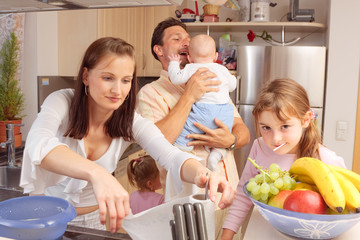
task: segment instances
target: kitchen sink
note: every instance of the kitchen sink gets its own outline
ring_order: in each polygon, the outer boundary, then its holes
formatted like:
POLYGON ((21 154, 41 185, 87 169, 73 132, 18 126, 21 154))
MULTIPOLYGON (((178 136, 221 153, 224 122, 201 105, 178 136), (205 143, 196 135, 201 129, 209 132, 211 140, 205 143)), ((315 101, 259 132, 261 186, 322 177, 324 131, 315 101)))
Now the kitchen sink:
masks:
POLYGON ((17 167, 1 166, 0 169, 0 188, 2 188, 16 190, 22 191, 22 188, 20 187, 19 186, 21 170, 21 167, 17 167))

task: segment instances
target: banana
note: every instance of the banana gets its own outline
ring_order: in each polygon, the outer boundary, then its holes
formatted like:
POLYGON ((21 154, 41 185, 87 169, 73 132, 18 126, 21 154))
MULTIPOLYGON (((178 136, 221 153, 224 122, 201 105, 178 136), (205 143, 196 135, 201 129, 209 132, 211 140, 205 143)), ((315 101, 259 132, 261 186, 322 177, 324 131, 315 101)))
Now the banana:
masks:
POLYGON ((309 176, 305 175, 301 175, 295 174, 297 175, 293 175, 293 178, 298 182, 306 183, 309 184, 313 185, 315 184, 314 182, 309 176))
POLYGON ((336 177, 329 167, 324 163, 317 159, 308 157, 304 157, 296 160, 291 166, 289 172, 292 174, 309 176, 314 182, 327 205, 336 212, 341 213, 345 208, 345 196, 343 191, 336 177))
POLYGON ((340 167, 332 165, 327 165, 333 170, 334 170, 342 175, 352 182, 354 184, 358 191, 360 191, 360 175, 350 170, 340 167))
POLYGON ((346 204, 346 208, 352 212, 356 213, 360 213, 360 193, 351 181, 338 172, 332 170, 333 174, 334 173, 338 180, 344 193, 345 197, 346 204))

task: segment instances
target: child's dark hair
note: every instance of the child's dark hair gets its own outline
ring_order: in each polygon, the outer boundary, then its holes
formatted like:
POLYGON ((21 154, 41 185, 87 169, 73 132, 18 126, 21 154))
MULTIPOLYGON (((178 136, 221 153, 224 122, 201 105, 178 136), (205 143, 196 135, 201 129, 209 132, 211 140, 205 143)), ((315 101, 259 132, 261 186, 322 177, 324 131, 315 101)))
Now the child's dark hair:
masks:
POLYGON ((148 189, 148 190, 152 190, 147 187, 147 181, 155 179, 159 174, 159 171, 156 165, 156 163, 154 159, 148 155, 147 155, 137 158, 136 158, 130 161, 127 168, 127 172, 129 181, 132 186, 136 187, 141 190, 148 189))
MULTIPOLYGON (((307 113, 311 111, 308 96, 306 91, 300 84, 293 80, 287 79, 277 79, 266 83, 266 84, 262 89, 254 106, 252 113, 254 118, 257 137, 260 137, 259 120, 260 114, 264 111, 269 111, 274 112, 278 119, 282 121, 285 121, 291 117, 295 117, 303 121, 307 113)), ((314 157, 320 159, 319 150, 319 144, 321 144, 321 137, 313 119, 310 123, 303 133, 299 143, 299 151, 297 154, 297 158, 304 157, 314 157)))

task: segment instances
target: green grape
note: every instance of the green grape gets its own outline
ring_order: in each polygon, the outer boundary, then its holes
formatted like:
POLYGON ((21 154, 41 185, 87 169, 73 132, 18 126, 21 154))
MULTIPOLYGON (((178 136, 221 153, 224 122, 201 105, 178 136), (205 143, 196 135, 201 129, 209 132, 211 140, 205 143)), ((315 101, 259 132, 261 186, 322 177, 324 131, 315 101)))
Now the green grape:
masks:
POLYGON ((258 184, 254 181, 252 181, 248 183, 246 187, 249 192, 252 192, 253 188, 258 184))
POLYGON ((252 198, 256 200, 260 200, 261 197, 260 194, 252 194, 252 198))
POLYGON ((255 181, 261 183, 263 178, 262 174, 258 174, 254 177, 255 179, 255 181))
POLYGON ((277 195, 279 193, 279 189, 274 186, 274 183, 271 183, 270 186, 270 193, 274 195, 277 195))
POLYGON ((273 172, 281 172, 282 170, 279 165, 275 163, 271 163, 270 167, 270 171, 273 172))
POLYGON ((291 177, 287 175, 286 174, 283 178, 284 187, 286 188, 290 185, 291 188, 291 177))
POLYGON ((267 173, 265 176, 265 182, 267 182, 267 183, 271 182, 271 179, 269 175, 267 173))
POLYGON ((255 178, 250 178, 249 180, 249 184, 251 182, 255 182, 256 181, 255 178))
POLYGON ((284 185, 283 178, 279 178, 275 180, 274 185, 276 188, 281 189, 283 186, 284 185))
POLYGON ((273 171, 271 172, 270 173, 270 177, 272 181, 274 181, 279 178, 280 175, 279 172, 275 172, 273 171))
POLYGON ((294 189, 296 186, 296 180, 293 178, 291 178, 291 189, 294 189))
POLYGON ((260 193, 260 184, 259 186, 258 184, 254 186, 252 190, 252 194, 256 195, 260 193))
POLYGON ((261 185, 260 190, 260 192, 264 194, 268 194, 270 190, 270 187, 268 183, 267 182, 263 182, 261 185))
POLYGON ((268 193, 261 193, 260 195, 260 199, 267 202, 269 196, 268 193))

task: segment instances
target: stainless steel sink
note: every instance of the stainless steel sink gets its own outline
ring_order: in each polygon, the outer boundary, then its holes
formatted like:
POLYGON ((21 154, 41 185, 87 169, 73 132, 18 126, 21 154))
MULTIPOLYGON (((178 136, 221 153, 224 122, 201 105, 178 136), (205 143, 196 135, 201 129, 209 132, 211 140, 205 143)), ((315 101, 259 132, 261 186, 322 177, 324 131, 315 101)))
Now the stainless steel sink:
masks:
POLYGON ((19 186, 21 170, 21 167, 17 167, 1 166, 0 169, 0 188, 10 189, 22 191, 22 188, 20 187, 19 186))

